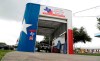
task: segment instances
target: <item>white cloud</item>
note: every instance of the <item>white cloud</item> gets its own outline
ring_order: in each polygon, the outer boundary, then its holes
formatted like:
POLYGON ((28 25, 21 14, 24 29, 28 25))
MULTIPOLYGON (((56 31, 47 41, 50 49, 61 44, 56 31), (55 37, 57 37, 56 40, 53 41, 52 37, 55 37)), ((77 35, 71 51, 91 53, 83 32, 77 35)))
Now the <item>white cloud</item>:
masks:
POLYGON ((21 22, 18 22, 14 20, 11 21, 3 19, 0 19, 0 42, 4 42, 11 45, 15 44, 19 36, 21 29, 21 22))

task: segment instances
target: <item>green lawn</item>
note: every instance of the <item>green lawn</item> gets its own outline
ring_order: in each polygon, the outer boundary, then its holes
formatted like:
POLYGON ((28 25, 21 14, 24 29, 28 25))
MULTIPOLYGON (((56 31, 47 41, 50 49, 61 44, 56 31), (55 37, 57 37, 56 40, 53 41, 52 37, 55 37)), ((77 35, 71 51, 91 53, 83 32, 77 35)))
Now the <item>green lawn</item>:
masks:
POLYGON ((11 50, 0 50, 0 61, 1 61, 2 57, 7 53, 12 51, 11 50))
POLYGON ((100 56, 100 52, 99 54, 94 53, 96 54, 88 53, 78 53, 78 55, 84 55, 95 56, 100 56))

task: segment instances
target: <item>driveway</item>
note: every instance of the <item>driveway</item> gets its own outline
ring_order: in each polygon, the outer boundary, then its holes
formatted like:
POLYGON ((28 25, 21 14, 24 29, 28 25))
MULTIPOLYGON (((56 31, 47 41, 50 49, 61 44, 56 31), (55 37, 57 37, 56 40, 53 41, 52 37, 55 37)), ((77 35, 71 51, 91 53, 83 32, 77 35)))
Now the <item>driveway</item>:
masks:
POLYGON ((64 54, 50 53, 41 53, 35 52, 37 53, 22 52, 14 51, 16 52, 11 52, 6 54, 3 58, 2 61, 100 61, 100 56, 91 56, 77 55, 72 55, 64 54))

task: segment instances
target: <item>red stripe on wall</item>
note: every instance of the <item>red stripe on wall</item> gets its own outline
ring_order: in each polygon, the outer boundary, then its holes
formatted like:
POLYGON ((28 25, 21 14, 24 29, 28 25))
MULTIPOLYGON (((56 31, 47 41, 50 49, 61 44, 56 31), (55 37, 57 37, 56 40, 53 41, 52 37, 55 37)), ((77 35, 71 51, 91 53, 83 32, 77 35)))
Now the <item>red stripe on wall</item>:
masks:
POLYGON ((68 53, 70 54, 74 54, 73 45, 73 31, 70 29, 68 29, 68 53))

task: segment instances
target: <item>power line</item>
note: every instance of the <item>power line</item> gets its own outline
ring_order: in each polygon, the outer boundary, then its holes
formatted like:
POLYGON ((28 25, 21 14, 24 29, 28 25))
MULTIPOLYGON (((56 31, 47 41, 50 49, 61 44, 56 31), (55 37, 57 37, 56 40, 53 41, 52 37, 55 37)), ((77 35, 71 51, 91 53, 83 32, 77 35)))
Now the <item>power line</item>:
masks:
POLYGON ((98 17, 96 16, 73 16, 76 17, 98 17))
POLYGON ((100 7, 100 5, 98 6, 97 6, 87 9, 83 10, 73 13, 73 15, 74 15, 81 12, 86 11, 97 8, 98 7, 100 7))

